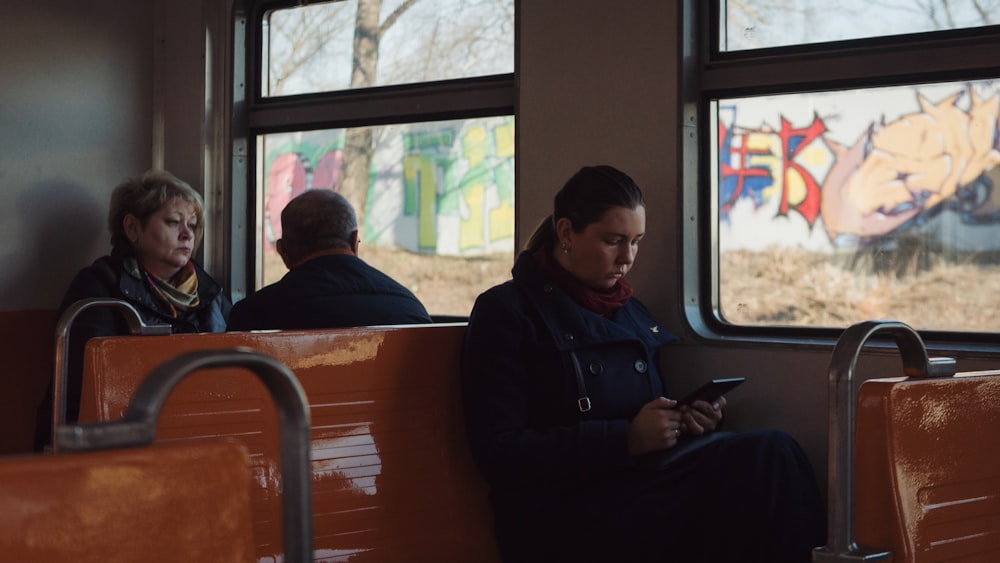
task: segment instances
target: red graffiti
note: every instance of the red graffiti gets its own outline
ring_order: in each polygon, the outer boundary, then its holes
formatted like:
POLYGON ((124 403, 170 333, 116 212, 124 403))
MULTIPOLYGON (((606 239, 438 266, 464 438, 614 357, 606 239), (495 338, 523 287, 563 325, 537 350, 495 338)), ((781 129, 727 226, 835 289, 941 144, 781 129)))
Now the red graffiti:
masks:
POLYGON ((819 215, 821 198, 819 183, 808 171, 794 160, 810 143, 819 138, 826 132, 826 127, 817 115, 806 129, 793 129, 788 121, 782 116, 780 134, 784 156, 782 160, 782 168, 784 181, 779 209, 779 214, 786 217, 790 209, 794 209, 805 218, 809 226, 813 225, 819 215), (788 188, 791 174, 797 174, 805 185, 805 194, 802 200, 793 207, 789 200, 788 188))
MULTIPOLYGON (((755 150, 750 148, 747 142, 748 134, 738 135, 741 140, 739 148, 734 148, 732 142, 727 143, 726 127, 720 123, 718 134, 720 154, 728 154, 728 158, 721 160, 721 176, 728 182, 735 176, 735 183, 727 201, 721 202, 723 214, 727 214, 739 198, 744 195, 748 178, 761 178, 770 179, 770 171, 765 167, 753 167, 746 165, 753 155, 766 155, 770 154, 768 150, 762 149, 755 150), (736 156, 739 160, 739 167, 734 167, 728 163, 736 156)), ((738 134, 733 132, 734 137, 738 134)))

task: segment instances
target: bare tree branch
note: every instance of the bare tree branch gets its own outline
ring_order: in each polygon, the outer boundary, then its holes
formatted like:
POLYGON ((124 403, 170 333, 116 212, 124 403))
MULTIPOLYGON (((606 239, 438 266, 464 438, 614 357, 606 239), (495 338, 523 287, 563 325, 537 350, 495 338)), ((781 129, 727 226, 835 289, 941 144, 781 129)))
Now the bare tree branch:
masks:
POLYGON ((391 28, 402 15, 419 0, 407 0, 394 10, 385 20, 380 27, 378 32, 379 38, 390 28, 391 28))

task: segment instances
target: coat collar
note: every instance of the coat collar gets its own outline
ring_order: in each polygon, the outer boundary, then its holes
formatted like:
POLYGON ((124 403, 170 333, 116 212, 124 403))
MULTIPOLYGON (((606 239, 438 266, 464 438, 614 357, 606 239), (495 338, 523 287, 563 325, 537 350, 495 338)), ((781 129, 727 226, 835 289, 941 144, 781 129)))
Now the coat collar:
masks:
POLYGON ((640 340, 648 349, 654 350, 667 343, 677 341, 678 337, 663 328, 649 315, 647 310, 633 297, 609 319, 603 317, 579 305, 549 280, 529 252, 522 252, 518 257, 512 271, 513 283, 520 288, 538 311, 557 345, 561 349, 572 349, 600 343, 640 340))
MULTIPOLYGON (((158 300, 154 298, 149 290, 145 286, 143 280, 129 273, 124 267, 124 258, 134 255, 131 249, 126 246, 117 245, 112 249, 111 256, 116 263, 116 268, 119 273, 118 287, 121 292, 125 297, 162 314, 166 314, 165 310, 158 300)), ((192 310, 197 310, 207 306, 222 292, 222 287, 199 266, 196 262, 192 262, 198 279, 198 292, 200 304, 192 310)))

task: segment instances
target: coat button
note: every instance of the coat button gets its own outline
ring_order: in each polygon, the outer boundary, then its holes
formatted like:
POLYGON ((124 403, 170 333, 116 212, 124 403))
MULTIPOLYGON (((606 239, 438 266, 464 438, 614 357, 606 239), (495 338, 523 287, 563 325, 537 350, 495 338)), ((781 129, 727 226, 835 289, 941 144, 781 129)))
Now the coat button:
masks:
POLYGON ((591 374, 596 375, 601 375, 603 372, 603 364, 596 362, 592 362, 589 366, 589 370, 591 374))
POLYGON ((574 335, 570 333, 566 333, 564 336, 565 340, 570 342, 574 341, 574 335))
POLYGON ((647 365, 646 362, 640 359, 635 361, 634 366, 635 370, 639 373, 646 373, 647 369, 647 365))

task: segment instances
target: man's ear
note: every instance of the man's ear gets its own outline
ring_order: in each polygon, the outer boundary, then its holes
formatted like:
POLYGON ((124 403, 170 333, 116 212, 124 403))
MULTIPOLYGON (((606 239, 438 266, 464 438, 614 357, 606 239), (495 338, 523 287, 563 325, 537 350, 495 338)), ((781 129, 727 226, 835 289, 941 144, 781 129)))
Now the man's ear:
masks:
POLYGON ((291 270, 293 265, 289 261, 285 254, 282 242, 282 239, 278 239, 275 244, 276 244, 276 250, 285 265, 287 269, 291 270))
POLYGON ((359 234, 358 230, 354 230, 350 235, 349 240, 352 252, 356 255, 358 254, 358 250, 360 242, 359 238, 359 234))

